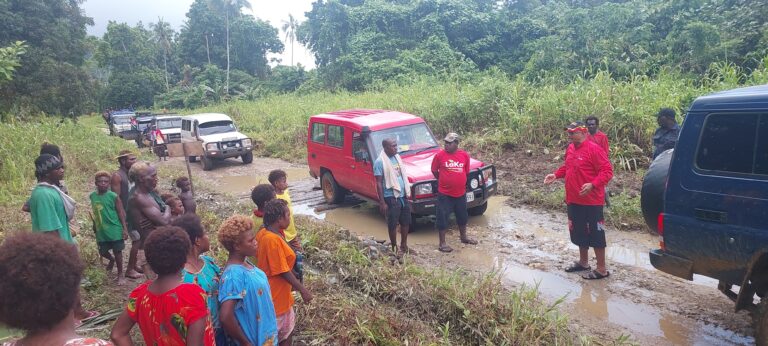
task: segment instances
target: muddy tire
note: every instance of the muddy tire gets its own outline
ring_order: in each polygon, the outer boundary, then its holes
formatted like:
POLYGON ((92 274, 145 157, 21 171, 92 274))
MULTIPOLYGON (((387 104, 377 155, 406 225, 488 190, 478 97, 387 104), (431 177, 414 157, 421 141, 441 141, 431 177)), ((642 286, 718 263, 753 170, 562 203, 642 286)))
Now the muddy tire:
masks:
POLYGON ((331 172, 327 171, 322 174, 321 180, 321 184, 323 195, 325 199, 328 204, 336 204, 341 203, 344 199, 346 192, 344 188, 338 185, 333 176, 331 172))
POLYGON ((482 204, 471 208, 468 208, 467 211, 470 216, 478 216, 483 215, 485 211, 486 211, 488 206, 488 202, 487 201, 482 204))
POLYGON ((754 328, 754 336, 756 345, 761 346, 768 346, 768 299, 763 298, 752 315, 752 319, 754 328))
POLYGON ((253 154, 252 152, 248 152, 248 153, 241 156, 242 160, 244 164, 249 164, 253 162, 253 154))
POLYGON ((188 159, 189 162, 193 162, 192 163, 197 161, 197 157, 195 156, 189 156, 188 159))
POLYGON ((209 171, 213 169, 213 165, 214 165, 213 159, 209 158, 205 156, 201 156, 201 161, 202 167, 204 171, 209 171))
POLYGON ((657 221, 659 213, 663 212, 664 202, 664 195, 673 148, 660 154, 651 164, 643 179, 641 191, 641 208, 645 222, 652 231, 658 232, 657 221))

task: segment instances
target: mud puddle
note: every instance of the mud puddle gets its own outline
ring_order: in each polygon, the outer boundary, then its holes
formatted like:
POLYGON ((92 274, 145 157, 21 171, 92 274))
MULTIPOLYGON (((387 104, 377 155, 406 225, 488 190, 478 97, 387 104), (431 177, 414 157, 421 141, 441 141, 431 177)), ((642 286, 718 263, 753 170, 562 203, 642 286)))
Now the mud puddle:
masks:
MULTIPOLYGON (((244 191, 250 193, 250 190, 255 186, 259 184, 269 184, 268 177, 268 171, 260 174, 244 175, 234 175, 222 177, 219 182, 219 189, 220 191, 232 194, 242 194, 244 191)), ((286 173, 289 184, 290 185, 292 181, 303 181, 311 178, 307 169, 297 168, 282 168, 286 173)))
MULTIPOLYGON (((576 274, 561 273, 560 268, 577 253, 577 248, 570 244, 564 222, 555 215, 509 206, 501 198, 492 198, 485 216, 470 218, 468 226, 470 235, 481 241, 479 246, 465 246, 458 244, 456 230, 449 232, 448 241, 457 250, 446 256, 436 251, 437 237, 432 218, 417 218, 413 231, 408 237, 409 246, 414 247, 420 256, 442 267, 457 266, 497 272, 505 283, 516 286, 523 285, 536 287, 543 297, 552 302, 560 300, 563 307, 579 324, 604 325, 608 338, 628 333, 644 344, 654 343, 684 345, 737 345, 754 343, 753 339, 714 324, 705 319, 690 319, 664 307, 664 302, 653 300, 656 292, 613 277, 609 280, 593 282, 583 280, 576 274), (623 292, 634 292, 630 296, 623 292)), ((365 203, 321 212, 308 205, 296 205, 295 212, 331 222, 360 235, 388 241, 385 221, 374 205, 365 203)), ((620 264, 650 276, 659 275, 650 264, 647 251, 656 245, 657 238, 647 234, 637 233, 612 232, 608 234, 609 246, 607 253, 609 266, 620 264)), ((715 288, 716 282, 707 278, 698 278, 696 283, 679 282, 683 287, 704 285, 715 288)), ((624 268, 615 268, 622 273, 624 268)))

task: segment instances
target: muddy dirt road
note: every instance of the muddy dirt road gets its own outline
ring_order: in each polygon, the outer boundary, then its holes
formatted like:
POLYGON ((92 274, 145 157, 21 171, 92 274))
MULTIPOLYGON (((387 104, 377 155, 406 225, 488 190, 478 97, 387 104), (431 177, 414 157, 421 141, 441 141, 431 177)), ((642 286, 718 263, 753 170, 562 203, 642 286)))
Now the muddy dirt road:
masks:
MULTIPOLYGON (((414 232, 409 237, 409 243, 418 253, 410 258, 420 265, 450 269, 461 268, 477 272, 497 271, 508 286, 536 285, 544 298, 553 303, 562 298, 560 309, 569 315, 574 331, 608 341, 630 334, 630 340, 643 345, 738 345, 754 343, 749 317, 746 312, 734 313, 732 303, 716 289, 717 283, 709 278, 697 277, 691 282, 667 275, 652 268, 647 255, 648 250, 657 246, 657 238, 644 232, 607 231, 608 244, 607 253, 611 276, 607 280, 585 281, 577 274, 564 273, 562 269, 578 256, 578 249, 569 242, 564 214, 510 206, 506 202, 506 197, 500 196, 492 199, 484 216, 469 218, 469 234, 480 241, 476 246, 461 246, 454 226, 448 238, 455 251, 447 255, 436 250, 437 238, 431 218, 418 219, 414 232)), ((267 183, 267 174, 272 169, 281 168, 287 171, 295 213, 332 222, 357 234, 381 240, 388 239, 384 220, 375 206, 349 198, 345 204, 336 208, 325 205, 316 180, 309 177, 307 166, 267 158, 255 158, 252 164, 246 165, 231 159, 221 163, 211 172, 202 171, 199 164, 191 164, 196 180, 221 193, 230 194, 240 199, 249 200, 250 188, 259 183, 267 183)), ((184 169, 182 159, 173 159, 161 164, 184 169)))

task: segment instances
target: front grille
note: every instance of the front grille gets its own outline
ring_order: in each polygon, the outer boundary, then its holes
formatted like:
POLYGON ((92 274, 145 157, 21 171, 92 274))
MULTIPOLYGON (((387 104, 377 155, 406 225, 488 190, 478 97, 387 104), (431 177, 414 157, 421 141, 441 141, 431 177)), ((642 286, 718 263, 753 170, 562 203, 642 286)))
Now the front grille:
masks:
POLYGON ((181 134, 170 134, 166 136, 169 143, 180 143, 181 141, 181 134))
POLYGON ((221 142, 221 149, 225 149, 240 148, 241 146, 239 139, 234 141, 231 141, 221 142))

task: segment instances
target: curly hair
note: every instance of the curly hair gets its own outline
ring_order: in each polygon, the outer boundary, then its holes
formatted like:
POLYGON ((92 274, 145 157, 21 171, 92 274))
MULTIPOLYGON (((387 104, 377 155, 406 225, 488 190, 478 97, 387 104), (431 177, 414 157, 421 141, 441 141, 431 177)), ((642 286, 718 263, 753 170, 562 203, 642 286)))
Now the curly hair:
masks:
POLYGON ((192 213, 188 213, 181 216, 172 222, 171 225, 178 227, 184 230, 187 234, 189 238, 192 245, 200 238, 204 237, 205 233, 201 221, 200 217, 192 213))
POLYGON ((105 171, 99 171, 95 173, 94 177, 94 181, 96 181, 101 177, 106 177, 109 179, 111 179, 111 175, 109 172, 105 171))
POLYGON ((252 200, 259 210, 263 210, 264 204, 268 201, 276 198, 276 195, 274 186, 269 184, 260 184, 252 189, 251 194, 251 198, 252 200))
POLYGON ((673 109, 669 108, 661 108, 657 114, 657 118, 660 117, 664 117, 675 120, 676 113, 673 109))
POLYGON ((63 160, 60 149, 57 145, 51 143, 45 142, 41 145, 39 155, 45 154, 49 154, 57 157, 63 160))
POLYGON ((268 180, 273 186, 278 180, 283 179, 287 179, 287 176, 286 172, 280 169, 276 169, 271 171, 268 176, 268 180))
POLYGON ((141 161, 142 162, 137 162, 132 165, 128 172, 129 178, 132 182, 137 183, 141 177, 147 174, 152 166, 149 163, 141 161))
POLYGON ((181 186, 184 182, 188 182, 189 180, 190 179, 186 176, 182 176, 176 179, 175 180, 175 185, 177 188, 181 188, 181 186))
POLYGON ((265 225, 269 225, 273 224, 280 219, 288 208, 287 202, 281 199, 274 199, 268 202, 267 202, 264 208, 264 214, 263 219, 265 225))
POLYGON ((0 301, 0 322, 10 327, 31 332, 49 329, 68 316, 74 307, 78 296, 78 291, 84 267, 75 246, 59 238, 39 233, 24 232, 7 238, 0 247, 0 296, 6 297, 0 301))
POLYGON ((189 237, 183 229, 175 226, 162 226, 152 231, 146 239, 144 245, 145 257, 152 270, 159 275, 166 275, 178 273, 184 266, 186 258, 191 246, 189 237))
POLYGON ((178 198, 177 196, 172 193, 168 192, 164 193, 163 192, 160 196, 164 203, 165 202, 167 205, 169 201, 174 198, 178 198))
POLYGON ((221 245, 230 252, 234 251, 236 244, 240 242, 244 233, 251 231, 253 231, 253 222, 251 218, 243 215, 233 215, 225 220, 218 229, 218 239, 221 245))

